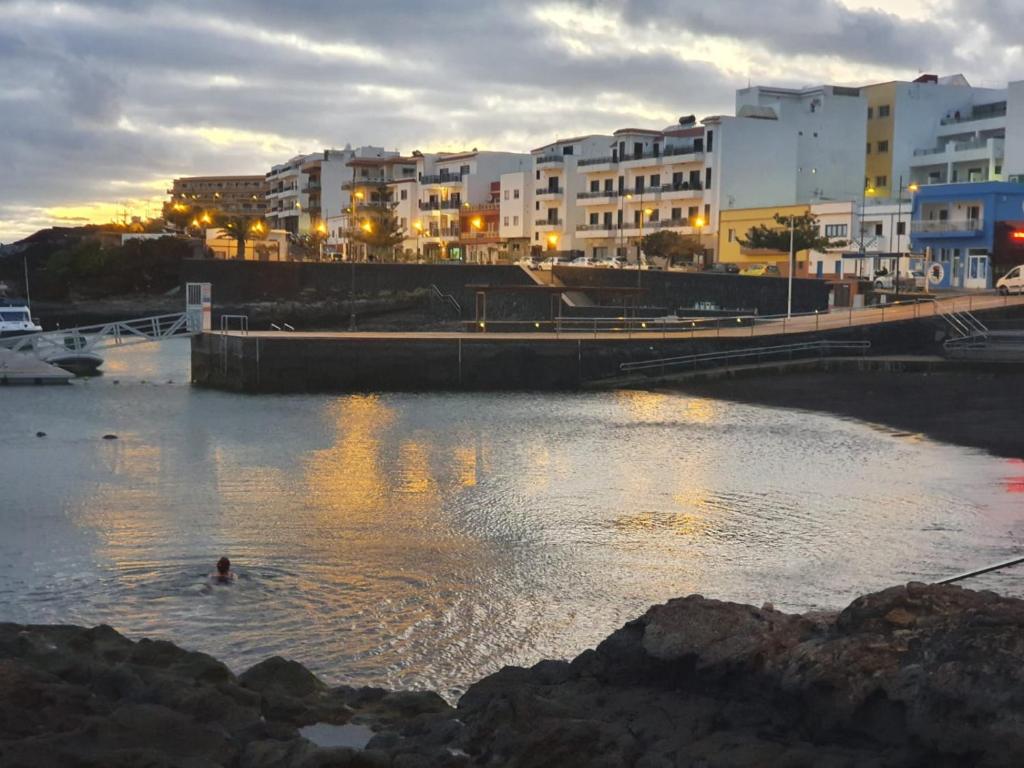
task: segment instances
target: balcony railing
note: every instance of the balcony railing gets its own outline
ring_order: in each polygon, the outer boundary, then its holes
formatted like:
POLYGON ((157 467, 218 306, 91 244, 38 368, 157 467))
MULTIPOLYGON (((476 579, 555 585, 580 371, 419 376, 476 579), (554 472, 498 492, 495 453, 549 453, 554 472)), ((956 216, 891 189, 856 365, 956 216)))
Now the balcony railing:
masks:
POLYGON ((472 213, 497 210, 500 209, 500 203, 496 202, 487 202, 483 203, 479 203, 464 205, 462 209, 468 213, 472 213))
POLYGON ((620 194, 614 190, 600 190, 598 191, 589 191, 577 193, 577 199, 586 199, 606 197, 616 197, 620 194))
POLYGON ((559 195, 564 194, 564 188, 554 188, 556 189, 548 188, 539 188, 535 190, 535 196, 555 195, 559 195))
POLYGON ((434 228, 428 229, 423 232, 422 237, 433 238, 456 238, 460 236, 460 230, 456 227, 451 227, 447 228, 434 228))
POLYGON ((461 208, 461 202, 457 200, 433 201, 419 201, 418 206, 419 210, 455 210, 461 208))
POLYGON ((577 164, 579 166, 584 166, 617 162, 612 156, 606 156, 604 157, 580 159, 577 164))
POLYGON ((538 219, 534 221, 536 226, 562 226, 563 222, 561 219, 538 219))
POLYGON ((555 163, 560 163, 564 162, 564 157, 561 155, 544 155, 536 158, 536 164, 555 163))
POLYGON ((662 192, 685 191, 703 191, 703 184, 700 182, 682 182, 677 184, 671 183, 661 185, 659 189, 662 192))
POLYGON ((940 125, 947 125, 972 122, 1002 117, 1006 117, 1006 108, 1005 105, 1000 109, 996 109, 985 113, 948 117, 940 120, 940 125))
POLYGON ((433 174, 431 175, 422 175, 420 178, 420 184, 436 184, 457 183, 461 183, 462 175, 460 174, 433 174))
POLYGON ((947 219, 945 220, 925 220, 912 222, 911 232, 916 233, 937 233, 960 232, 973 232, 982 230, 983 223, 981 219, 947 219))
POLYGON ((608 163, 609 164, 645 159, 656 159, 664 157, 674 157, 682 155, 704 155, 703 146, 689 145, 669 145, 661 149, 656 153, 652 150, 636 154, 624 154, 620 156, 610 156, 582 159, 578 162, 578 166, 583 166, 608 163))
POLYGON ((576 230, 581 232, 590 231, 609 231, 617 229, 616 225, 610 222, 605 224, 583 224, 577 225, 576 230))
MULTIPOLYGON (((964 141, 949 142, 940 147, 914 150, 914 156, 926 156, 936 154, 943 154, 949 152, 959 152, 980 149, 984 149, 989 145, 990 138, 982 138, 964 141), (951 143, 952 149, 949 148, 951 143)), ((1001 139, 998 137, 992 137, 995 141, 994 147, 998 150, 1002 148, 1001 139)))

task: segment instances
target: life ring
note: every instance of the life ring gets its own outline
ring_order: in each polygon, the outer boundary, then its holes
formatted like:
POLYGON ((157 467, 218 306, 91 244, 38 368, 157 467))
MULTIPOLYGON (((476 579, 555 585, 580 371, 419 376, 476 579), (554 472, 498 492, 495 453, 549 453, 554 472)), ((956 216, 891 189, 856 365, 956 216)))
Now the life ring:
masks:
POLYGON ((926 274, 927 274, 928 283, 939 284, 943 282, 945 276, 944 265, 940 262, 934 262, 929 265, 926 274))

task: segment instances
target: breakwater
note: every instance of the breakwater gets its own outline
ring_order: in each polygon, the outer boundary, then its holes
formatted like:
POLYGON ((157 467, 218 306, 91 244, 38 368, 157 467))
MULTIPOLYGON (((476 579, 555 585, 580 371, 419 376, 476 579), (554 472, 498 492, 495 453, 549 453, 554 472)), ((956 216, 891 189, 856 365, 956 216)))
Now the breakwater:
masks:
POLYGON ((296 662, 274 656, 236 676, 217 659, 161 641, 130 641, 108 627, 0 625, 0 762, 6 765, 235 765, 251 768, 325 766, 364 768, 504 766, 511 768, 702 765, 852 765, 1017 766, 1024 760, 1024 710, 1018 694, 1024 663, 1024 601, 953 587, 911 583, 860 597, 841 612, 796 614, 691 596, 654 607, 572 661, 544 661, 528 669, 508 667, 472 685, 453 707, 435 694, 327 685, 296 662))

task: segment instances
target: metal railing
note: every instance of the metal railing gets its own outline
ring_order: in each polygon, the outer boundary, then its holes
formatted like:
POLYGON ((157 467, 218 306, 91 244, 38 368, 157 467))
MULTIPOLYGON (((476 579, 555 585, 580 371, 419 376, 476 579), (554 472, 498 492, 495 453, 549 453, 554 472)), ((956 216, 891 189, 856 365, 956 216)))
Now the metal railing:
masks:
POLYGON ((431 296, 455 311, 457 317, 461 317, 462 313, 461 305, 453 295, 444 292, 435 284, 430 284, 431 296))
POLYGON ((561 187, 557 188, 539 188, 535 190, 535 196, 555 195, 559 195, 564 194, 564 188, 561 187))
POLYGON ((535 158, 535 163, 539 165, 540 164, 551 163, 560 163, 564 162, 564 157, 561 155, 543 155, 535 158))
POLYGON ((191 336, 202 331, 188 327, 188 313, 177 313, 88 326, 82 326, 52 331, 46 331, 0 339, 0 346, 19 352, 30 352, 43 359, 57 352, 65 352, 69 347, 69 339, 75 351, 90 352, 101 348, 159 341, 172 338, 191 336))
POLYGON ((462 174, 452 173, 447 174, 438 174, 422 175, 419 180, 421 184, 434 184, 457 183, 461 183, 462 178, 462 174))
POLYGON ((534 221, 536 226, 562 226, 564 220, 558 219, 538 219, 534 221))
POLYGON ((589 199, 607 197, 611 198, 618 197, 620 193, 614 190, 600 190, 596 191, 586 191, 577 193, 577 199, 589 199))
POLYGON ((928 233, 965 232, 980 231, 983 225, 981 219, 969 219, 922 220, 912 223, 911 231, 914 233, 928 233))
POLYGON ((864 355, 871 346, 871 341, 812 341, 799 343, 773 346, 746 348, 738 350, 719 351, 655 359, 646 361, 620 364, 620 371, 628 372, 684 366, 696 368, 707 363, 723 364, 737 360, 756 358, 759 362, 765 357, 787 356, 791 359, 797 355, 804 356, 815 353, 819 356, 836 351, 857 351, 864 355))

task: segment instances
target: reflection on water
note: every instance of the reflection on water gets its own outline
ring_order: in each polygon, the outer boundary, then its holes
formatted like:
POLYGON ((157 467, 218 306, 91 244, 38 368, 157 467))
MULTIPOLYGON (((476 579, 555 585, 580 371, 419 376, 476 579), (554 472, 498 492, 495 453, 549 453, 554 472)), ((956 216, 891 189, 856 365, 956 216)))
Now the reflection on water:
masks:
MULTIPOLYGON (((1019 548, 1021 464, 825 416, 664 393, 299 396, 248 397, 189 389, 183 344, 128 348, 108 358, 108 376, 62 388, 0 390, 0 469, 4 502, 0 512, 0 621, 110 623, 128 634, 158 636, 216 654, 238 669, 274 653, 299 659, 329 680, 455 690, 501 665, 576 654, 655 602, 692 592, 795 609, 841 606, 861 591, 913 578, 930 579, 1010 556, 1019 548), (231 556, 241 578, 230 588, 210 588, 204 578, 222 553, 231 556)), ((1013 573, 979 579, 978 585, 1018 593, 1013 573)))

